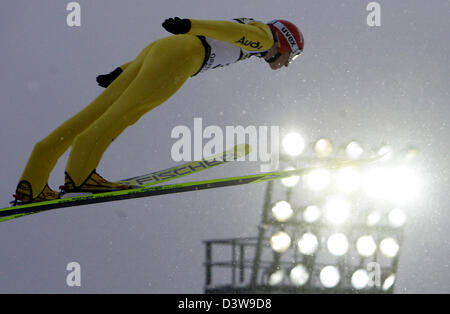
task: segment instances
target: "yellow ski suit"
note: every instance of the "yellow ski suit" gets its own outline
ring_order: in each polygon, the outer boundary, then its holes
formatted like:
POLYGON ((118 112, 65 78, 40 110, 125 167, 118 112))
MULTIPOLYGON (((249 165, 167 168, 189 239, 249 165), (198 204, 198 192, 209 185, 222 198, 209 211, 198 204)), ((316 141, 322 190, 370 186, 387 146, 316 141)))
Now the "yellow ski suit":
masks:
POLYGON ((267 50, 273 46, 274 42, 272 34, 268 26, 262 22, 251 21, 246 24, 227 21, 191 20, 191 29, 187 34, 170 36, 158 40, 145 47, 134 60, 121 66, 122 72, 99 96, 80 112, 62 124, 46 137, 35 145, 20 181, 26 181, 31 184, 33 199, 43 190, 53 169, 61 155, 72 145, 72 151, 65 169, 77 186, 83 183, 98 165, 105 151, 111 143, 116 138, 129 126, 134 124, 147 112, 166 101, 170 97, 183 85, 188 78, 196 74, 204 65, 206 52, 204 44, 199 36, 205 36, 231 44, 249 52, 267 50), (258 42, 254 49, 248 42, 258 42))

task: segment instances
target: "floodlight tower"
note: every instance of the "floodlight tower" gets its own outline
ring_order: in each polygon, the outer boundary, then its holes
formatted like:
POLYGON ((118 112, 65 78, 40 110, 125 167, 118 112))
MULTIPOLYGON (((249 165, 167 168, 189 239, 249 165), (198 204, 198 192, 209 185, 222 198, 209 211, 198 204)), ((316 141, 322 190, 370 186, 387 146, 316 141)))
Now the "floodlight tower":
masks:
MULTIPOLYGON (((367 199, 365 195, 380 195, 384 197, 405 196, 405 191, 417 191, 417 178, 403 167, 391 166, 358 169, 349 167, 330 170, 325 165, 338 161, 362 158, 364 151, 363 146, 354 140, 337 151, 329 139, 322 138, 307 147, 299 134, 291 134, 283 140, 284 153, 280 157, 280 164, 285 168, 298 168, 311 165, 317 167, 302 177, 294 176, 280 181, 267 183, 262 215, 257 237, 206 241, 206 279, 205 292, 267 293, 392 293, 395 283, 406 215, 401 206, 395 206, 385 200, 378 202, 367 199), (232 273, 232 282, 221 286, 214 285, 212 273, 215 267, 230 268, 232 273), (214 262, 213 248, 228 246, 233 250, 230 262, 214 262), (315 154, 312 158, 302 154, 309 146, 315 154)), ((383 159, 392 153, 391 148, 383 147, 379 152, 383 159)))

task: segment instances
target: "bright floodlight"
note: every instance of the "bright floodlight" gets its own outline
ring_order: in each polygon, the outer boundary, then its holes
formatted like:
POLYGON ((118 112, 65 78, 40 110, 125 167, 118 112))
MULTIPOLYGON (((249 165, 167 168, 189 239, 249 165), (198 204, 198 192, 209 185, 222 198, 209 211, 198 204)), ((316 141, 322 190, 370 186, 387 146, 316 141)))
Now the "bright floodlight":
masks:
POLYGON ((366 224, 370 227, 377 225, 380 221, 381 219, 381 215, 379 211, 375 210, 374 209, 367 217, 366 224))
POLYGON ((380 242, 380 249, 383 254, 388 257, 394 257, 397 255, 399 248, 399 246, 396 240, 392 238, 386 238, 380 242))
POLYGON ((345 254, 347 252, 349 245, 347 238, 344 234, 340 233, 338 233, 331 236, 330 236, 327 242, 327 246, 330 253, 336 256, 341 256, 345 254))
POLYGON ((358 253, 362 256, 367 257, 372 256, 375 252, 377 247, 376 243, 373 237, 369 235, 367 235, 360 237, 357 241, 356 245, 358 253))
POLYGON ((350 213, 350 203, 343 198, 339 197, 334 197, 328 199, 325 205, 325 215, 328 221, 333 224, 338 225, 344 223, 347 219, 350 213))
POLYGON ((369 281, 369 277, 368 272, 364 269, 360 269, 356 271, 352 274, 351 281, 353 287, 358 290, 363 289, 368 285, 369 281))
POLYGON ((331 176, 329 170, 325 169, 316 169, 308 173, 305 177, 305 179, 309 188, 312 190, 317 191, 325 189, 329 184, 331 180, 331 176))
POLYGON ((405 161, 411 161, 415 159, 419 153, 419 151, 415 148, 410 148, 405 152, 404 157, 405 161))
POLYGON ((344 192, 349 193, 353 192, 357 190, 360 184, 361 180, 359 173, 354 169, 349 167, 341 169, 340 169, 337 174, 337 186, 340 191, 344 192))
POLYGON ((388 194, 391 200, 398 203, 403 204, 409 201, 414 200, 414 198, 418 196, 420 184, 419 179, 415 172, 411 169, 405 166, 401 166, 394 169, 393 176, 393 183, 392 181, 393 193, 388 194))
POLYGON ((382 288, 383 291, 387 291, 388 290, 392 287, 395 282, 396 276, 393 274, 392 274, 388 277, 387 277, 383 283, 382 288))
POLYGON ((272 211, 273 215, 277 221, 281 222, 285 222, 291 218, 293 214, 293 210, 288 202, 284 201, 279 201, 273 206, 272 211))
POLYGON ((400 209, 398 208, 396 208, 390 211, 388 216, 389 222, 391 226, 397 228, 403 226, 406 220, 406 216, 404 212, 400 209))
POLYGON ((286 135, 283 140, 282 145, 286 153, 292 156, 297 156, 301 154, 304 150, 305 145, 303 137, 300 134, 293 132, 286 135))
MULTIPOLYGON (((300 177, 298 176, 292 176, 282 179, 281 180, 282 184, 287 187, 293 187, 297 185, 299 181, 300 177)), ((284 170, 287 170, 285 171, 293 170, 295 169, 291 167, 284 170)))
POLYGON ((410 169, 404 166, 400 166, 393 168, 385 168, 379 167, 370 169, 365 175, 363 184, 365 192, 371 197, 381 199, 397 203, 402 204, 412 200, 418 196, 420 183, 416 174, 410 169))
POLYGON ((285 271, 282 269, 280 269, 270 274, 269 279, 269 285, 271 286, 275 286, 280 284, 283 280, 285 275, 285 271))
POLYGON ((305 266, 301 264, 300 264, 292 268, 292 269, 290 273, 290 281, 296 286, 301 286, 305 284, 308 280, 309 278, 309 274, 305 266))
POLYGON ((320 282, 321 280, 323 286, 327 288, 332 288, 336 286, 339 283, 340 279, 340 275, 338 269, 334 266, 326 266, 321 270, 320 275, 320 282))
POLYGON ((282 253, 284 252, 290 247, 291 243, 291 239, 289 235, 285 232, 283 231, 279 231, 272 236, 270 240, 270 244, 273 250, 278 253, 282 253))
POLYGON ((311 206, 307 206, 303 213, 303 218, 306 222, 311 223, 312 223, 318 220, 319 219, 321 214, 320 211, 319 207, 314 205, 309 205, 311 206))
POLYGON ((354 141, 352 141, 347 145, 345 150, 348 157, 352 159, 355 159, 360 157, 363 153, 364 152, 362 147, 358 142, 354 141))
POLYGON ((332 152, 333 150, 333 146, 330 140, 326 138, 322 138, 317 141, 314 146, 314 150, 319 157, 325 157, 329 156, 332 152))
POLYGON ((365 191, 368 196, 374 198, 379 197, 385 194, 385 188, 386 184, 389 184, 388 180, 390 175, 388 170, 380 167, 375 167, 377 168, 372 168, 367 171, 364 177, 363 182, 363 186, 365 191))
POLYGON ((304 233, 298 242, 298 248, 301 253, 305 255, 313 255, 316 250, 318 246, 318 240, 316 236, 314 234, 310 233, 304 233))

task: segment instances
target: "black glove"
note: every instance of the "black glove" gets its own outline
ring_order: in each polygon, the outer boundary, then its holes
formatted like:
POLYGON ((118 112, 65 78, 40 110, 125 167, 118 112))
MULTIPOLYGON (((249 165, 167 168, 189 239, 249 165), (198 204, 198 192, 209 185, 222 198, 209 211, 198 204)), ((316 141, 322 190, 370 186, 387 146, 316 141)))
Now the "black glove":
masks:
POLYGON ((169 32, 173 34, 184 34, 190 31, 191 27, 191 21, 188 19, 181 19, 178 17, 174 17, 176 18, 170 18, 165 20, 162 24, 163 27, 169 32))
POLYGON ((108 74, 101 75, 97 76, 96 80, 99 86, 106 88, 124 71, 119 67, 118 66, 115 70, 108 74))

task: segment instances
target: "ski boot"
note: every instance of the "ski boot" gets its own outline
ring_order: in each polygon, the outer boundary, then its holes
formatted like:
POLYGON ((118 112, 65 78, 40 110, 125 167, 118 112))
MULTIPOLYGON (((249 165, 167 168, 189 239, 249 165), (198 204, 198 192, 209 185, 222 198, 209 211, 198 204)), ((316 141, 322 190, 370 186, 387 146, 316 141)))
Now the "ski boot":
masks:
POLYGON ((20 181, 16 189, 16 193, 12 196, 16 199, 10 203, 15 206, 18 205, 22 205, 30 203, 41 202, 59 199, 60 198, 60 194, 52 189, 46 184, 42 191, 33 199, 32 194, 33 196, 31 184, 27 181, 20 181))
POLYGON ((134 188, 134 186, 126 185, 107 181, 96 172, 94 169, 88 177, 81 185, 77 186, 67 172, 65 172, 65 184, 59 187, 65 194, 72 193, 101 193, 129 189, 134 188))

